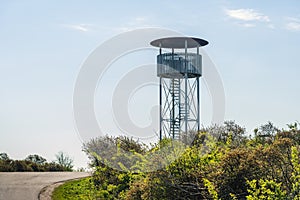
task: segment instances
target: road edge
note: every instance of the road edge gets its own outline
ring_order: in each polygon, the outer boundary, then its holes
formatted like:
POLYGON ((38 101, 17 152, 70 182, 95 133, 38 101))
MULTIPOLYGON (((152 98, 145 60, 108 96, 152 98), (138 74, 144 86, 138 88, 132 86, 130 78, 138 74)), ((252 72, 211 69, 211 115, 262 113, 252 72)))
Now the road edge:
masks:
POLYGON ((75 178, 66 180, 55 182, 42 188, 40 191, 38 195, 38 200, 51 200, 52 198, 52 194, 55 189, 55 188, 59 187, 59 186, 64 184, 64 183, 69 181, 78 180, 91 176, 92 175, 88 175, 83 177, 77 178, 75 178))

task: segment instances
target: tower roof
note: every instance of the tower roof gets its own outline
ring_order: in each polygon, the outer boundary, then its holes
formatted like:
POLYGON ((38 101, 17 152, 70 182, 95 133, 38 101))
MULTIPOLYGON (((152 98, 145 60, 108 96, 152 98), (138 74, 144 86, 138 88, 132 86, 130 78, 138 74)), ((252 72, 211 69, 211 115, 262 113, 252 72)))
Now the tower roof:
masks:
POLYGON ((194 48, 198 46, 200 47, 208 44, 208 41, 199 38, 191 37, 165 37, 167 38, 162 38, 154 40, 151 42, 150 43, 152 46, 164 48, 168 48, 181 49, 185 48, 185 41, 187 41, 187 48, 194 48))

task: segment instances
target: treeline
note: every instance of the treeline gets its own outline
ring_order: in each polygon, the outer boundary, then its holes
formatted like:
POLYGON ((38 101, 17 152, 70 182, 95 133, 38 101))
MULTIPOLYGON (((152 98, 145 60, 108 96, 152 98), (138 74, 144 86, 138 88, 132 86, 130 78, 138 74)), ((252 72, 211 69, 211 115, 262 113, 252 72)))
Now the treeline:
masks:
POLYGON ((59 152, 56 156, 56 161, 49 162, 44 158, 36 154, 27 156, 24 160, 14 160, 10 158, 9 157, 7 153, 0 153, 0 172, 42 172, 53 171, 51 172, 58 171, 72 171, 73 165, 72 166, 73 161, 70 157, 62 152, 59 152))
POLYGON ((198 133, 189 133, 183 136, 181 141, 175 142, 166 138, 153 146, 147 146, 127 137, 102 137, 93 139, 85 144, 83 148, 91 160, 91 165, 94 169, 92 180, 95 190, 93 199, 125 199, 129 200, 156 199, 244 199, 252 200, 265 199, 300 199, 300 131, 298 127, 298 123, 290 124, 287 129, 278 129, 270 122, 254 130, 254 136, 246 135, 245 129, 230 120, 221 126, 213 126, 205 129, 198 133), (158 164, 162 164, 160 168, 152 170, 158 164), (192 145, 184 145, 190 143, 192 145))

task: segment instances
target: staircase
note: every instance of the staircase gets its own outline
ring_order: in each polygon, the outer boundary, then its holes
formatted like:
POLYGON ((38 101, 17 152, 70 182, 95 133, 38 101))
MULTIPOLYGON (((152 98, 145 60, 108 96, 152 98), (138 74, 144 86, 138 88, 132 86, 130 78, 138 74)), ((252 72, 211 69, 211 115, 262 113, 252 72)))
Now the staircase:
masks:
POLYGON ((179 139, 180 133, 180 122, 181 120, 179 116, 180 104, 180 79, 172 79, 170 83, 170 92, 172 99, 171 108, 170 119, 171 117, 170 125, 171 131, 170 133, 172 138, 175 139, 179 139))
POLYGON ((180 139, 180 134, 181 130, 182 122, 185 122, 186 118, 186 116, 188 120, 190 116, 190 111, 189 104, 186 110, 185 99, 181 97, 180 79, 172 79, 170 82, 170 92, 172 100, 171 104, 170 123, 170 135, 173 139, 178 140, 180 139))

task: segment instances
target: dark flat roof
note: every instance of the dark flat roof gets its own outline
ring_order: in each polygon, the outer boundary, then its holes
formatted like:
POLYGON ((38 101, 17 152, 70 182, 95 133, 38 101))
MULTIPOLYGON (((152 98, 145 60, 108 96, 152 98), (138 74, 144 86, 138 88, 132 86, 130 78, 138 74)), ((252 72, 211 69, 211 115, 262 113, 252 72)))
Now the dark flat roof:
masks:
POLYGON ((187 48, 194 48, 198 46, 199 44, 199 47, 204 46, 208 44, 208 41, 199 38, 189 37, 168 37, 166 38, 162 38, 154 40, 151 42, 149 43, 153 46, 158 47, 161 45, 162 48, 171 48, 180 49, 185 48, 185 41, 187 41, 187 48))

